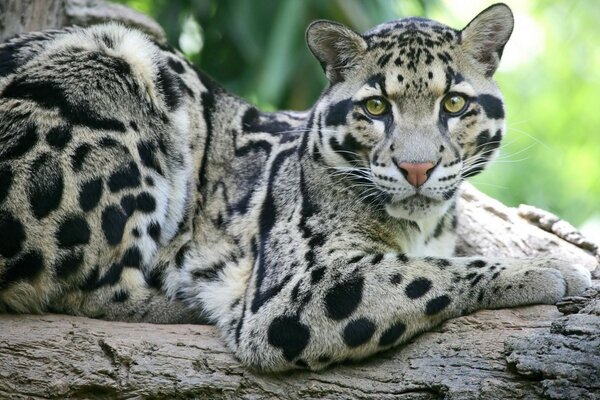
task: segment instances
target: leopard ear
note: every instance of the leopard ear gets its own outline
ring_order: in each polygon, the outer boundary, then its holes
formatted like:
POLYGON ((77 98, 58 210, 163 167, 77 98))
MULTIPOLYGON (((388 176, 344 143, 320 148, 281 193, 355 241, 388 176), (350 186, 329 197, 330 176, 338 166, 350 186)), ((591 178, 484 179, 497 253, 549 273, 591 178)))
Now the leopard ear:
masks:
POLYGON ((323 20, 319 20, 310 24, 306 31, 306 41, 310 50, 319 61, 327 76, 332 83, 340 81, 344 79, 344 75, 347 71, 361 56, 367 48, 367 43, 359 34, 341 24, 335 22, 323 20))
POLYGON ((512 32, 514 24, 513 14, 508 6, 502 3, 498 3, 489 7, 476 16, 461 32, 462 45, 466 52, 471 55, 478 67, 485 76, 491 77, 497 69, 504 48, 512 32))

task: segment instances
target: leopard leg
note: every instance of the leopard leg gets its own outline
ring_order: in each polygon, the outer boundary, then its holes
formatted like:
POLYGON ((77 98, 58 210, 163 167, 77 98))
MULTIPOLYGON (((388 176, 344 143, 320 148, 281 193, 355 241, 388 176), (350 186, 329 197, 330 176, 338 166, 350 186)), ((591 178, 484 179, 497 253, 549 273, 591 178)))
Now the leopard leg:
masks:
POLYGON ((498 308, 540 303, 553 304, 564 296, 578 293, 590 284, 590 273, 582 267, 570 267, 555 259, 537 260, 515 260, 468 258, 408 258, 402 254, 393 253, 377 254, 357 253, 335 259, 328 266, 320 265, 308 271, 299 271, 285 281, 270 287, 257 286, 260 277, 255 272, 251 279, 244 301, 236 308, 235 329, 224 330, 227 341, 235 350, 236 354, 244 363, 262 370, 283 370, 301 367, 320 369, 334 362, 350 359, 358 359, 405 342, 416 334, 432 327, 449 318, 466 314, 482 308, 498 308))

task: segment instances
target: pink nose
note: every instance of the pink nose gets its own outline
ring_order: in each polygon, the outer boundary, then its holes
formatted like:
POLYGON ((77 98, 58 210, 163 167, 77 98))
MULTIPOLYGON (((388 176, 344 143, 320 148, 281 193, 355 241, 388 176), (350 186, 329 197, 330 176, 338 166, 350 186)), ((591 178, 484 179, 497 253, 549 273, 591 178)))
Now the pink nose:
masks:
POLYGON ((429 176, 428 173, 433 169, 435 165, 431 162, 421 163, 413 163, 403 162, 397 165, 403 174, 407 181, 413 186, 417 188, 423 185, 427 180, 429 176))

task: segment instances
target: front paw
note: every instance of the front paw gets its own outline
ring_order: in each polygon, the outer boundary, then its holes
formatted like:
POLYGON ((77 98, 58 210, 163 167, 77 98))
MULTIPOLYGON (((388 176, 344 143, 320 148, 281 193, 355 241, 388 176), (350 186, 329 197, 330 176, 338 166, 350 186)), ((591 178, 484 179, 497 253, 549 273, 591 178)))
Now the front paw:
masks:
POLYGON ((494 308, 510 307, 531 304, 555 304, 566 296, 578 295, 591 285, 591 274, 583 266, 552 258, 530 260, 520 260, 507 268, 500 273, 494 274, 492 296, 488 306, 494 308))
POLYGON ((581 294, 586 289, 591 286, 591 272, 581 265, 579 264, 572 264, 567 261, 558 259, 550 259, 545 262, 540 263, 540 267, 552 268, 558 270, 561 274, 565 282, 565 296, 573 296, 581 294))

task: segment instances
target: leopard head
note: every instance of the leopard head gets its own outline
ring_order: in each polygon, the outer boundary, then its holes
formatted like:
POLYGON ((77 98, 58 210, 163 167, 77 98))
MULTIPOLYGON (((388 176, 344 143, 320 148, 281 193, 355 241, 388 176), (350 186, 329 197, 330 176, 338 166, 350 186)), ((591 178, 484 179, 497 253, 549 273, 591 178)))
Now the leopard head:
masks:
POLYGON ((496 4, 481 12, 463 30, 456 30, 431 20, 420 18, 408 18, 381 24, 361 35, 338 23, 327 21, 315 21, 307 28, 306 37, 309 48, 322 65, 330 83, 313 109, 308 150, 313 158, 325 164, 328 171, 339 171, 346 176, 354 176, 367 194, 376 198, 392 217, 417 220, 445 213, 456 195, 457 189, 465 178, 479 173, 497 153, 504 131, 504 110, 502 96, 492 77, 497 68, 505 45, 513 30, 513 15, 505 4, 496 4))

